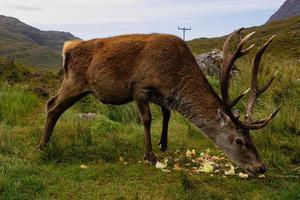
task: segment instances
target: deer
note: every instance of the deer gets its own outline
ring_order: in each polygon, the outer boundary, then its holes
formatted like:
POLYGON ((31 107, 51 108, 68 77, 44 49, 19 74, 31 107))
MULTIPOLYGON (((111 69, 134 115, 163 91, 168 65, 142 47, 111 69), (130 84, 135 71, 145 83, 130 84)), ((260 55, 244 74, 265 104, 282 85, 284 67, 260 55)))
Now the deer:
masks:
POLYGON ((185 117, 197 127, 220 149, 234 162, 249 174, 254 175, 259 175, 266 172, 266 166, 262 161, 250 135, 250 130, 262 129, 273 119, 280 109, 280 106, 266 118, 261 120, 256 120, 252 117, 254 105, 257 99, 265 90, 269 88, 274 79, 276 74, 262 87, 258 87, 257 80, 260 61, 265 51, 275 37, 273 36, 258 50, 253 62, 251 82, 251 87, 246 91, 232 100, 229 96, 230 74, 235 61, 249 52, 255 45, 243 48, 255 32, 249 34, 242 38, 234 52, 230 52, 230 45, 233 37, 240 33, 240 29, 230 34, 224 43, 224 62, 221 70, 220 83, 221 97, 216 93, 198 66, 190 49, 184 41, 176 36, 167 34, 134 34, 95 39, 86 41, 80 40, 66 41, 62 49, 64 75, 61 86, 57 94, 46 103, 47 114, 43 134, 38 145, 38 149, 43 149, 49 141, 56 123, 64 112, 83 97, 91 94, 104 104, 119 105, 134 101, 138 109, 144 129, 144 158, 151 164, 158 162, 152 148, 151 133, 151 112, 149 104, 153 103, 161 107, 163 118, 162 132, 159 146, 162 151, 167 149, 168 125, 171 111, 176 111, 185 117), (250 92, 244 120, 241 120, 239 112, 233 109, 236 104, 250 92))

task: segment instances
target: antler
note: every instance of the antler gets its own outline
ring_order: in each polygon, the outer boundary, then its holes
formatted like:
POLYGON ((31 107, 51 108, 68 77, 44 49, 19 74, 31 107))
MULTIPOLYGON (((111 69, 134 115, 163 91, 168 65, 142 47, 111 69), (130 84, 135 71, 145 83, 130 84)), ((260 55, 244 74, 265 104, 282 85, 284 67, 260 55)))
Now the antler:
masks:
POLYGON ((268 81, 266 85, 260 88, 258 87, 257 82, 257 78, 260 65, 260 62, 263 54, 267 48, 271 43, 276 36, 277 35, 273 35, 261 48, 258 48, 258 50, 253 62, 252 74, 251 81, 251 90, 247 105, 245 120, 244 125, 245 126, 249 129, 258 129, 262 128, 268 124, 278 112, 279 111, 281 106, 280 106, 276 109, 274 113, 273 113, 268 117, 266 119, 255 121, 252 119, 252 115, 254 106, 256 100, 262 93, 268 89, 274 80, 276 75, 277 75, 278 71, 276 71, 269 81, 268 81))
POLYGON ((224 60, 223 67, 221 73, 221 77, 220 84, 222 99, 225 110, 229 115, 235 123, 242 127, 250 130, 259 129, 263 128, 265 126, 273 119, 280 109, 280 107, 273 113, 268 117, 262 120, 253 121, 252 117, 253 109, 256 99, 265 91, 269 88, 278 72, 275 73, 266 85, 260 88, 257 85, 257 78, 261 59, 263 54, 272 41, 275 37, 275 35, 270 38, 263 46, 262 48, 258 48, 258 51, 254 59, 253 64, 251 82, 251 87, 243 93, 234 99, 235 100, 230 101, 229 96, 229 89, 230 75, 233 65, 236 60, 249 52, 255 45, 253 44, 247 48, 243 50, 245 44, 255 32, 253 32, 245 36, 240 42, 237 48, 234 53, 231 53, 229 49, 231 39, 235 35, 240 33, 242 29, 239 29, 228 36, 224 44, 223 50, 224 52, 224 60), (245 119, 245 122, 240 121, 231 111, 234 105, 236 105, 242 97, 244 97, 250 90, 250 95, 248 100, 245 119))
POLYGON ((231 102, 229 98, 229 94, 228 89, 229 91, 230 74, 232 70, 233 65, 236 60, 249 52, 255 45, 253 44, 244 50, 242 50, 245 44, 255 32, 253 32, 244 37, 240 42, 235 52, 234 53, 230 52, 230 42, 233 36, 240 33, 240 31, 244 28, 242 28, 238 30, 229 35, 224 44, 223 50, 224 54, 224 58, 223 65, 221 73, 221 77, 220 84, 222 99, 225 106, 225 109, 229 111, 232 107, 238 103, 238 101, 250 91, 249 89, 237 97, 232 101, 231 102))

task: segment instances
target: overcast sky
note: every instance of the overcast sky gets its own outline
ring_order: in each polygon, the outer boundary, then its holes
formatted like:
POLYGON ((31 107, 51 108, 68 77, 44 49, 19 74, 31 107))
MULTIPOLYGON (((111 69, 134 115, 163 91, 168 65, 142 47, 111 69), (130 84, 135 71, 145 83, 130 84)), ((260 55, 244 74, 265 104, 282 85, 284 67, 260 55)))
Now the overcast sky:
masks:
POLYGON ((239 27, 246 27, 264 24, 270 16, 283 4, 284 0, 79 0, 81 1, 70 0, 0 0, 0 14, 15 17, 28 24, 44 30, 55 30, 68 31, 81 38, 86 39, 116 35, 128 33, 152 33, 154 32, 175 34, 181 36, 181 32, 177 30, 178 26, 192 27, 192 30, 187 33, 187 39, 218 36, 226 34, 239 27))

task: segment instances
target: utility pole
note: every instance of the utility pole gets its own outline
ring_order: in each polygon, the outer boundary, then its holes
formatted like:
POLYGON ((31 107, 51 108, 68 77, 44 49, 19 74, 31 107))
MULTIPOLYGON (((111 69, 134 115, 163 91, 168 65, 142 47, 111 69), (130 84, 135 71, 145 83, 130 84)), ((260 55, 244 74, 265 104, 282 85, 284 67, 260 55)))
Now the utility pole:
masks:
POLYGON ((184 27, 179 27, 178 25, 178 30, 182 30, 183 32, 183 40, 185 40, 185 33, 187 30, 191 30, 191 27, 188 28, 184 27))

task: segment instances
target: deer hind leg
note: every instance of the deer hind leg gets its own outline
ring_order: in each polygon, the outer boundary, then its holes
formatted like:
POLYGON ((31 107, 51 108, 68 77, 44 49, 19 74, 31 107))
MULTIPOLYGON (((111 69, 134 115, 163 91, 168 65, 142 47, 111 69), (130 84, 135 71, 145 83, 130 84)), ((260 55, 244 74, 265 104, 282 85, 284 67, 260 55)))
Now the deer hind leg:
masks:
POLYGON ((52 134, 53 129, 57 121, 62 114, 70 107, 83 97, 90 93, 89 91, 82 89, 82 87, 76 88, 75 86, 71 86, 71 84, 65 84, 63 83, 61 88, 56 96, 52 97, 47 103, 47 115, 44 130, 43 135, 39 143, 38 148, 41 149, 46 146, 49 141, 52 134))
POLYGON ((135 99, 144 127, 144 137, 145 143, 144 158, 152 165, 156 164, 157 160, 155 155, 152 151, 151 134, 151 130, 150 132, 151 126, 151 120, 152 122, 151 116, 151 112, 148 100, 139 99, 135 99))
POLYGON ((170 110, 166 109, 168 108, 162 107, 161 108, 161 109, 163 117, 163 123, 161 137, 160 141, 158 145, 159 145, 159 149, 164 152, 165 151, 167 150, 168 142, 168 126, 169 120, 171 115, 170 110))

